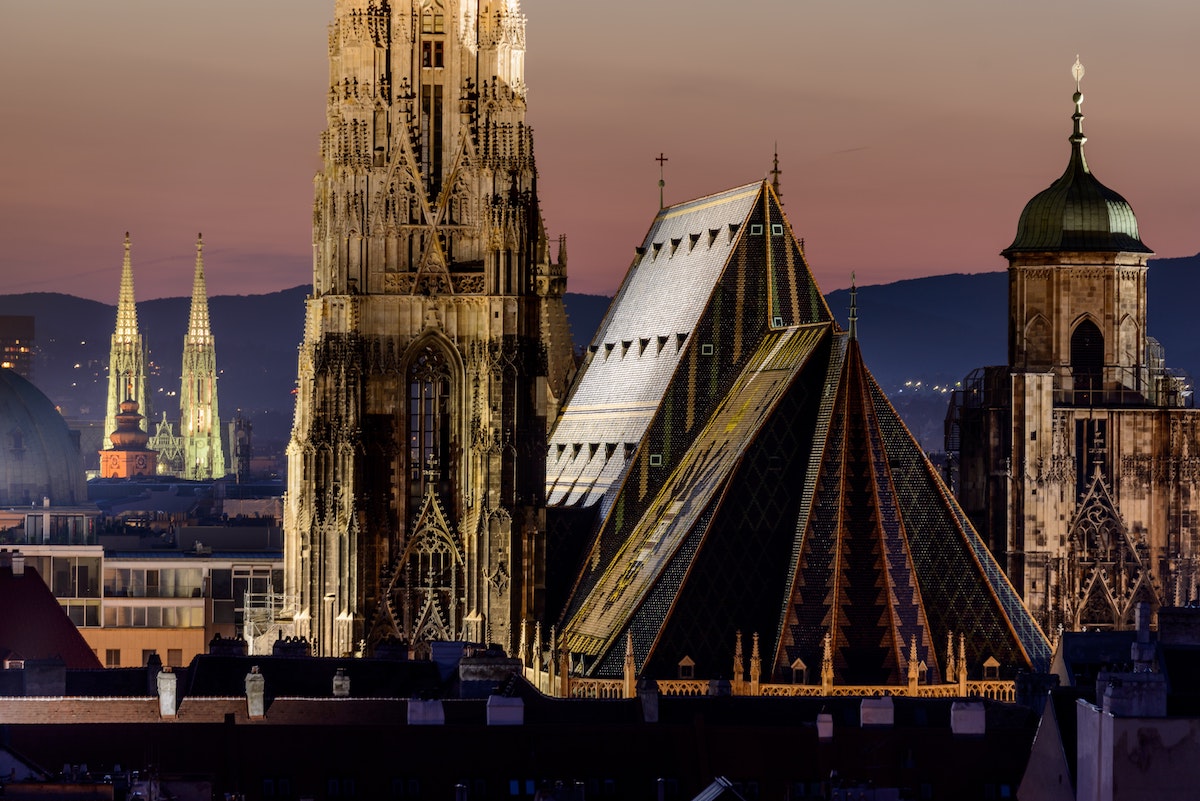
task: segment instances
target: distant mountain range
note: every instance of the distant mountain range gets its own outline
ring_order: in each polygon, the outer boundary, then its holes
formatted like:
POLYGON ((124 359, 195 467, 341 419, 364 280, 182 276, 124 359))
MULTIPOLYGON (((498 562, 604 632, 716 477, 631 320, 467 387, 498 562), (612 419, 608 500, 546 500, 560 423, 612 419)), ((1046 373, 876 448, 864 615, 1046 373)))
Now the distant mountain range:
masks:
MULTIPOLYGON (((1004 272, 945 275, 858 288, 859 336, 868 366, 926 449, 938 449, 948 393, 942 392, 976 367, 1006 362, 1007 277, 1004 272)), ((297 349, 303 330, 304 302, 310 287, 302 286, 264 295, 211 297, 211 324, 217 345, 221 416, 230 420, 239 409, 254 421, 256 441, 286 439, 291 424, 297 349)), ((102 418, 107 385, 106 368, 116 307, 59 293, 33 293, 0 296, 0 314, 33 315, 36 319, 35 383, 71 418, 102 418)), ((1200 376, 1200 343, 1193 317, 1200 292, 1200 257, 1152 260, 1148 283, 1149 334, 1165 345, 1168 365, 1200 376)), ((190 298, 171 298, 138 302, 139 325, 151 350, 154 417, 177 418, 180 360, 190 298)), ((610 298, 567 293, 566 303, 577 348, 587 344, 601 321, 610 298)), ((846 326, 850 291, 840 289, 825 296, 838 321, 846 326)))

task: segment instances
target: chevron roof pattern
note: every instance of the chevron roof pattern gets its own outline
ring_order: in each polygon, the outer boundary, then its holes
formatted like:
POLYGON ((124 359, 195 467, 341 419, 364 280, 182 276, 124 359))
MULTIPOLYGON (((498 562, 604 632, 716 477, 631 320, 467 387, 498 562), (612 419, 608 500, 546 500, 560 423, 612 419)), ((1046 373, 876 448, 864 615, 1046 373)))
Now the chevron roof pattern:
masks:
POLYGON ((640 674, 655 678, 673 678, 682 659, 692 659, 697 677, 730 677, 734 631, 760 634, 765 673, 789 677, 796 660, 816 668, 827 632, 833 649, 835 681, 841 684, 903 684, 913 642, 932 682, 943 676, 936 650, 951 635, 965 638, 969 670, 979 674, 984 659, 995 657, 1004 673, 1044 666, 1050 655, 1046 639, 864 365, 858 342, 834 323, 774 193, 764 182, 661 210, 597 335, 551 440, 547 481, 548 515, 596 507, 595 526, 559 622, 558 647, 571 652, 589 676, 620 676, 629 634, 640 674))

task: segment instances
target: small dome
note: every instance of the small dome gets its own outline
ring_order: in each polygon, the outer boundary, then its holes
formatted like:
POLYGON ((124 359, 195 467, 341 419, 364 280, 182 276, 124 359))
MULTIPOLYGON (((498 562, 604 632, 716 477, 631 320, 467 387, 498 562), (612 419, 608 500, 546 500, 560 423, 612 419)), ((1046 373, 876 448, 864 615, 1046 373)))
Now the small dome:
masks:
POLYGON ((86 486, 79 443, 51 401, 38 389, 11 369, 0 368, 0 506, 42 504, 43 498, 49 498, 51 504, 57 506, 81 505, 87 502, 86 486))
POLYGON ((1121 195, 1100 183, 1090 171, 1082 148, 1087 139, 1082 132, 1082 93, 1076 92, 1074 98, 1076 105, 1074 132, 1070 138, 1072 149, 1069 163, 1063 175, 1048 188, 1035 196, 1027 203, 1021 215, 1015 240, 1002 254, 1007 257, 1023 252, 1067 251, 1153 253, 1140 239, 1137 222, 1132 207, 1121 195))
POLYGON ((144 451, 150 436, 141 429, 141 421, 145 418, 138 412, 139 404, 130 398, 120 403, 120 413, 116 415, 117 429, 109 434, 109 438, 114 450, 125 451, 144 451))

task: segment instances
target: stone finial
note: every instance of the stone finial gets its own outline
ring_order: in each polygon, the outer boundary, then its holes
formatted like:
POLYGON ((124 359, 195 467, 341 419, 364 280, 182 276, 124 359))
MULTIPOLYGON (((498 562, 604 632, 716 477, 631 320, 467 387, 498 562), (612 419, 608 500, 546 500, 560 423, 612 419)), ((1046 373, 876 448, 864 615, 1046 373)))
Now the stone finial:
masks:
POLYGON ((628 698, 633 698, 636 694, 636 664, 633 646, 632 632, 627 632, 623 671, 623 697, 628 698))
POLYGON ((823 691, 827 694, 832 690, 833 680, 832 641, 830 632, 828 630, 824 636, 821 675, 821 679, 823 691))
POLYGON ((953 632, 947 631, 947 637, 946 660, 946 670, 945 681, 948 683, 954 683, 956 679, 956 664, 954 646, 954 636, 953 632))
POLYGON ((959 651, 957 663, 957 673, 960 695, 966 697, 967 667, 965 645, 965 634, 959 633, 959 651))
POLYGON ((759 693, 759 688, 761 680, 762 668, 759 643, 759 635, 756 631, 752 636, 752 650, 750 664, 750 672, 751 694, 757 696, 759 693))
POLYGON ((910 639, 910 645, 907 669, 907 675, 910 691, 915 692, 919 679, 919 673, 918 656, 916 636, 912 635, 910 639))

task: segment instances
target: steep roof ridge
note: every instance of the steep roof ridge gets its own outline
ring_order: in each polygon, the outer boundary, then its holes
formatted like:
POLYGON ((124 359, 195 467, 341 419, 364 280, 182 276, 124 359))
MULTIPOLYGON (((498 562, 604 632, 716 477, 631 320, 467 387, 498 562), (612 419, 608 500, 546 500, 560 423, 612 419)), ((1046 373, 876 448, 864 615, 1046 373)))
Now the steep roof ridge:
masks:
POLYGON ((605 516, 636 459, 625 459, 624 447, 610 456, 576 447, 600 435, 600 441, 641 445, 677 372, 698 325, 738 246, 763 184, 756 182, 665 208, 656 215, 631 266, 596 333, 550 437, 547 458, 546 498, 549 505, 601 504, 601 515, 605 516), (705 248, 719 243, 720 249, 699 269, 679 277, 680 286, 668 272, 665 283, 651 275, 659 258, 666 259, 663 266, 669 269, 673 248, 697 226, 703 230, 717 221, 704 218, 719 209, 728 211, 705 248), (654 361, 639 365, 639 381, 613 381, 607 359, 626 356, 624 344, 653 337, 654 361), (603 493, 593 492, 593 486, 607 476, 603 493), (688 215, 699 215, 693 225, 681 224, 688 215), (581 467, 571 470, 581 452, 585 458, 581 467), (659 329, 647 331, 647 320, 659 329))
POLYGON ((1028 664, 1035 670, 1044 670, 1049 664, 1051 656, 1049 640, 1029 612, 1006 574, 977 533, 967 516, 919 447, 915 438, 878 384, 868 371, 872 394, 877 412, 885 410, 891 417, 890 424, 898 427, 908 444, 920 457, 921 469, 926 479, 926 486, 934 489, 942 500, 944 507, 957 523, 954 534, 966 545, 966 551, 972 559, 983 582, 1013 641, 1028 664))
MULTIPOLYGON (((863 412, 872 448, 874 488, 880 533, 883 539, 888 594, 892 603, 888 604, 893 642, 898 666, 906 664, 913 637, 917 638, 918 658, 926 663, 930 683, 940 680, 936 648, 929 625, 924 602, 908 542, 907 528, 896 502, 897 489, 894 484, 879 424, 873 404, 864 403, 863 412), (903 619, 903 610, 911 616, 908 620, 903 619), (901 589, 907 589, 908 597, 902 596, 901 589), (880 479, 887 485, 881 488, 880 479)), ((850 369, 854 370, 859 392, 869 393, 869 375, 862 360, 859 344, 851 331, 850 369)))
MULTIPOLYGON (((727 483, 734 470, 718 471, 717 464, 736 465, 757 432, 820 342, 829 324, 820 323, 766 334, 740 373, 734 386, 700 428, 631 531, 620 542, 612 558, 600 564, 591 581, 577 580, 563 618, 564 647, 576 653, 599 654, 619 643, 622 634, 702 512, 727 483), (745 415, 750 384, 770 381, 767 371, 779 373, 770 384, 759 390, 765 393, 752 419, 745 415), (599 610, 588 605, 589 599, 605 598, 599 610), (784 349, 795 351, 790 358, 778 358, 784 349), (622 598, 632 586, 634 595, 622 598)), ((593 548, 611 527, 613 521, 606 517, 593 548)))

